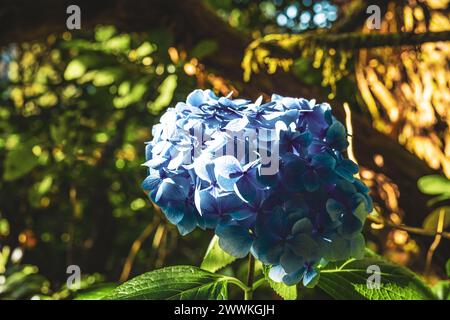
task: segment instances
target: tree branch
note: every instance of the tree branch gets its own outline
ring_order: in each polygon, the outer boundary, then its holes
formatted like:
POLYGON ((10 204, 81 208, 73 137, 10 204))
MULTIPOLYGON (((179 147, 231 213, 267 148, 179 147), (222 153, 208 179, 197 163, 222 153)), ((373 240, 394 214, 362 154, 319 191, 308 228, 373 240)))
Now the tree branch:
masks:
POLYGON ((264 47, 270 51, 270 56, 276 58, 291 58, 297 56, 299 57, 305 49, 317 47, 331 48, 349 50, 356 50, 364 48, 371 48, 389 46, 416 45, 428 42, 450 41, 450 31, 430 32, 417 34, 412 32, 396 33, 363 33, 359 32, 341 33, 328 33, 315 31, 310 33, 300 34, 271 34, 254 41, 248 46, 248 50, 257 50, 264 47))
POLYGON ((335 33, 350 32, 359 29, 365 22, 368 17, 367 8, 371 5, 377 5, 380 7, 382 16, 385 11, 390 0, 357 0, 351 1, 347 8, 341 11, 343 15, 340 19, 336 21, 331 29, 331 32, 335 33))
POLYGON ((310 41, 320 46, 336 48, 350 48, 354 49, 379 47, 388 46, 416 45, 428 42, 449 41, 450 39, 450 31, 443 31, 439 32, 428 32, 419 34, 411 32, 396 33, 376 34, 353 33, 333 34, 319 35, 311 38, 310 41))

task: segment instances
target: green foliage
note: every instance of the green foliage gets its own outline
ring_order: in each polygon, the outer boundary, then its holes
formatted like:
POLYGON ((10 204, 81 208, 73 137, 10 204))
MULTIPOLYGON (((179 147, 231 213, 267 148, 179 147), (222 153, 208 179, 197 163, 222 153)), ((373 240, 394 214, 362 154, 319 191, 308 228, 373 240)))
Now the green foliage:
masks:
POLYGON ((211 272, 215 272, 223 268, 231 263, 237 259, 230 255, 221 249, 219 245, 219 238, 216 236, 214 236, 209 245, 202 262, 200 268, 211 272))
MULTIPOLYGON (((153 30, 141 33, 122 33, 113 26, 99 26, 93 30, 62 36, 50 35, 46 41, 10 45, 2 51, 0 90, 0 176, 0 248, 7 243, 16 243, 20 235, 23 240, 24 254, 29 264, 39 266, 39 272, 53 284, 47 289, 52 298, 58 299, 70 297, 69 289, 62 293, 57 285, 65 282, 67 265, 75 262, 80 265, 83 274, 102 273, 111 281, 115 281, 133 242, 156 213, 139 185, 146 171, 141 165, 144 161, 144 143, 151 139, 151 127, 162 110, 170 105, 174 99, 180 100, 196 87, 196 82, 183 71, 184 62, 181 57, 175 64, 168 54, 168 47, 176 47, 170 32, 153 30)), ((201 253, 193 254, 183 249, 202 239, 200 235, 180 244, 175 254, 167 257, 163 251, 173 251, 175 230, 169 228, 161 220, 162 244, 153 250, 142 250, 134 261, 133 272, 139 273, 175 257, 193 265, 201 259, 201 253)), ((30 298, 31 292, 20 297, 30 298)), ((44 296, 41 290, 32 292, 44 296)))
POLYGON ((116 284, 112 283, 102 283, 104 284, 96 285, 92 286, 84 290, 79 291, 76 295, 74 299, 75 300, 100 300, 113 291, 117 286, 116 284))
MULTIPOLYGON (((425 194, 436 196, 427 202, 429 206, 433 206, 444 201, 450 200, 450 180, 444 176, 440 175, 428 175, 420 178, 417 183, 419 190, 425 194)), ((450 224, 450 206, 446 205, 442 206, 442 205, 437 207, 429 213, 423 222, 423 228, 429 230, 437 230, 440 215, 444 213, 443 229, 447 228, 450 224)))
POLYGON ((21 249, 17 248, 11 251, 10 246, 3 246, 0 250, 0 300, 19 299, 27 299, 48 290, 49 283, 47 279, 38 273, 39 269, 35 266, 27 264, 19 265, 18 262, 19 260, 16 253, 22 253, 21 249))
POLYGON ((395 265, 380 258, 372 255, 368 255, 362 260, 350 260, 344 263, 334 263, 329 265, 321 271, 321 277, 317 286, 335 299, 366 300, 424 300, 435 299, 434 295, 428 286, 421 281, 414 273, 403 267, 395 265), (369 265, 379 267, 380 272, 379 274, 381 282, 379 287, 369 288, 367 284, 368 278, 375 270, 368 272, 369 265))
MULTIPOLYGON (((228 283, 234 283, 246 292, 257 289, 262 282, 266 282, 279 296, 286 300, 297 300, 297 286, 288 286, 282 283, 273 282, 268 275, 270 266, 263 266, 263 277, 256 280, 254 288, 249 288, 236 278, 219 274, 213 273, 232 262, 235 259, 221 250, 218 244, 217 237, 213 237, 202 264, 203 270, 195 267, 185 266, 168 267, 150 272, 137 277, 123 284, 103 298, 108 299, 228 299, 228 283)), ((425 284, 412 272, 405 268, 393 264, 367 250, 365 259, 359 260, 352 259, 345 262, 331 263, 321 269, 321 276, 317 278, 316 285, 334 299, 369 300, 425 300, 446 297, 448 288, 443 283, 432 290, 425 284), (378 287, 369 287, 368 282, 376 269, 369 269, 374 266, 379 269, 380 282, 378 287)))
POLYGON ((81 77, 85 74, 87 68, 85 59, 81 59, 84 57, 80 57, 70 61, 65 70, 64 74, 64 78, 67 80, 72 80, 77 79, 81 77))
POLYGON ((149 109, 153 114, 157 114, 169 105, 172 100, 175 90, 177 86, 177 75, 169 75, 161 84, 158 89, 159 95, 153 103, 149 105, 149 109))
POLYGON ((36 266, 28 265, 21 265, 9 268, 7 272, 4 276, 5 278, 4 282, 0 284, 0 299, 26 299, 31 297, 36 294, 41 293, 44 287, 48 286, 48 281, 42 275, 38 274, 38 269, 36 266))
POLYGON ((6 159, 4 164, 5 168, 4 169, 3 178, 7 181, 18 179, 32 170, 38 165, 38 158, 33 154, 32 149, 37 143, 36 139, 32 139, 25 142, 18 142, 14 148, 7 153, 6 159))
POLYGON ((426 194, 431 195, 435 195, 446 194, 450 196, 450 180, 443 176, 439 175, 430 175, 422 177, 418 180, 418 187, 420 191, 426 194))
POLYGON ((445 215, 443 227, 444 229, 448 227, 450 224, 450 206, 444 206, 435 209, 429 214, 427 216, 424 220, 423 223, 423 228, 429 230, 433 230, 434 232, 437 228, 439 219, 439 215, 443 212, 445 215))
POLYGON ((228 295, 228 291, 227 286, 229 278, 221 275, 208 272, 192 266, 177 266, 173 267, 168 267, 143 274, 121 285, 108 294, 104 299, 122 300, 129 299, 149 299, 172 300, 180 300, 184 299, 191 300, 196 300, 209 299, 220 300, 227 299, 228 295))
POLYGON ((433 292, 439 300, 450 300, 450 281, 446 280, 448 281, 440 281, 432 287, 433 292))
MULTIPOLYGON (((204 258, 202 262, 201 267, 203 269, 211 272, 215 272, 223 268, 231 263, 237 259, 230 255, 221 249, 219 245, 219 238, 216 236, 214 236, 209 245, 204 258)), ((268 267, 263 265, 263 275, 265 280, 274 291, 281 297, 286 300, 295 300, 297 297, 297 291, 296 286, 288 286, 282 283, 278 283, 270 279, 268 275, 268 267)))
POLYGON ((191 55, 200 59, 210 55, 214 53, 218 48, 218 45, 216 41, 212 40, 204 40, 200 42, 192 49, 191 55))

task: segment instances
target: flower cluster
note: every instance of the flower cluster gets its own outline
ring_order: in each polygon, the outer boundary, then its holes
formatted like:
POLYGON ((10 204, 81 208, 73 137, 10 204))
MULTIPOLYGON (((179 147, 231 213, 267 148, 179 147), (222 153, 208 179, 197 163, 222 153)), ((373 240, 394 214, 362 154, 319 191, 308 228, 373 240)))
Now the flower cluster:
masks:
POLYGON ((232 255, 242 257, 250 253, 265 264, 271 265, 270 276, 289 285, 303 281, 303 285, 312 285, 317 278, 318 266, 324 262, 362 256, 364 241, 361 231, 366 217, 373 207, 368 188, 354 176, 358 171, 358 166, 341 154, 348 146, 346 128, 333 117, 330 106, 306 100, 273 95, 270 102, 263 104, 261 98, 254 102, 226 97, 218 97, 208 90, 194 90, 186 100, 167 110, 152 130, 153 140, 146 145, 148 175, 142 185, 152 200, 161 207, 168 220, 177 226, 183 236, 198 227, 215 229, 221 248, 232 255), (245 152, 237 152, 235 148, 244 147, 245 152))

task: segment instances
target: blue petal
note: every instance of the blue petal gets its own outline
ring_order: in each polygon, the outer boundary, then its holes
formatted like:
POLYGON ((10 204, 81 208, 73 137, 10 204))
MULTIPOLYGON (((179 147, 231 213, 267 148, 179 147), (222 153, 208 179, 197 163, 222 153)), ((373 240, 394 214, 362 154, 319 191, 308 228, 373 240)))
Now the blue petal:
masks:
POLYGON ((364 202, 362 202, 354 209, 353 214, 354 216, 358 218, 359 222, 360 221, 363 225, 365 221, 368 213, 366 210, 366 206, 364 202))
POLYGON ((350 182, 354 182, 354 178, 353 175, 357 173, 359 169, 357 165, 352 161, 347 159, 343 159, 336 167, 335 170, 337 174, 338 174, 345 179, 350 182))
POLYGON ((279 283, 283 282, 283 279, 286 275, 286 273, 281 265, 276 265, 278 266, 272 266, 269 272, 269 277, 274 281, 279 283))
POLYGON ((225 129, 231 131, 235 132, 239 132, 243 130, 248 124, 249 122, 246 116, 241 118, 239 118, 231 120, 225 127, 225 129))
POLYGON ((178 206, 174 206, 170 204, 165 207, 164 207, 163 211, 165 215, 170 222, 174 224, 178 224, 183 218, 184 216, 184 212, 182 207, 178 206))
POLYGON ((298 270, 304 265, 305 261, 302 257, 298 256, 289 249, 287 249, 283 254, 280 259, 280 263, 284 270, 288 273, 294 272, 298 270))
POLYGON ((243 172, 243 170, 239 162, 235 157, 227 155, 225 155, 214 160, 215 166, 214 170, 216 177, 222 176, 231 179, 235 179, 239 177, 243 172))
POLYGON ((155 156, 154 157, 146 161, 143 165, 154 169, 159 169, 164 166, 166 165, 169 160, 169 159, 165 157, 155 156))
POLYGON ((310 259, 314 257, 318 254, 319 248, 317 243, 309 236, 305 234, 298 234, 293 237, 295 238, 289 242, 289 246, 293 252, 297 255, 302 257, 306 259, 310 259))
POLYGON ((318 189, 320 185, 319 177, 317 175, 313 170, 308 170, 303 174, 302 179, 305 189, 310 192, 312 192, 318 189))
POLYGON ((221 188, 225 191, 234 191, 234 189, 235 183, 237 179, 232 179, 221 176, 218 176, 217 178, 217 182, 220 187, 221 188))
POLYGON ((204 94, 203 90, 197 90, 199 89, 195 90, 191 93, 188 96, 186 101, 189 105, 194 106, 199 106, 203 104, 205 102, 206 98, 204 94))
POLYGON ((170 178, 167 178, 163 180, 158 189, 155 198, 155 202, 162 206, 166 205, 168 201, 179 201, 184 200, 185 194, 183 190, 180 186, 176 184, 174 180, 170 178))
POLYGON ((290 286, 295 285, 300 282, 304 275, 304 268, 300 268, 300 269, 294 272, 287 274, 283 277, 283 281, 286 285, 290 286))
POLYGON ((266 264, 278 264, 281 256, 284 250, 283 246, 279 245, 279 240, 267 234, 265 235, 258 235, 255 239, 252 249, 256 258, 262 262, 266 264))
POLYGON ((326 207, 328 214, 329 212, 330 218, 334 221, 335 221, 339 218, 345 213, 345 209, 342 204, 333 199, 329 199, 328 201, 327 199, 326 207))
POLYGON ((230 212, 231 217, 239 221, 239 220, 243 220, 255 215, 255 212, 252 208, 248 207, 245 207, 238 209, 235 211, 230 212))
POLYGON ((336 164, 336 161, 334 157, 329 154, 325 153, 321 153, 316 155, 312 158, 312 165, 316 167, 325 167, 334 168, 336 164))
POLYGON ((211 158, 207 155, 203 155, 194 160, 194 168, 195 172, 199 178, 210 183, 215 180, 214 173, 214 163, 213 163, 211 158))
POLYGON ((326 258, 331 261, 343 260, 348 258, 350 254, 350 249, 348 245, 347 241, 339 236, 335 236, 334 239, 331 240, 330 247, 327 253, 326 258))
POLYGON ((250 233, 249 230, 237 225, 232 225, 219 228, 216 228, 216 233, 219 238, 219 244, 222 249, 229 254, 239 258, 245 257, 249 252, 253 242, 253 238, 250 233))
POLYGON ((306 271, 303 276, 303 285, 306 287, 310 288, 314 286, 318 281, 320 275, 316 268, 313 268, 313 269, 306 271))
POLYGON ((363 224, 360 219, 355 216, 352 214, 345 214, 341 219, 342 224, 338 229, 339 234, 343 236, 344 238, 348 239, 353 238, 356 234, 360 233, 363 227, 363 224))
POLYGON ((336 121, 329 127, 326 136, 327 141, 331 147, 335 148, 336 150, 341 151, 348 147, 347 134, 345 128, 341 122, 337 121, 336 121))
POLYGON ((312 232, 313 228, 313 226, 311 222, 308 218, 302 218, 295 223, 292 228, 292 234, 305 233, 309 234, 312 232))
POLYGON ((292 192, 296 192, 304 190, 304 184, 300 178, 306 169, 306 164, 299 158, 294 160, 290 160, 282 166, 281 175, 281 181, 286 188, 287 189, 292 192))
POLYGON ((157 188, 162 181, 158 170, 154 170, 152 169, 151 168, 150 173, 142 183, 141 187, 145 190, 153 190, 157 188))
POLYGON ((245 176, 243 176, 235 183, 234 188, 235 191, 238 196, 244 201, 248 203, 254 203, 255 199, 257 195, 257 189, 256 187, 249 177, 245 176))
POLYGON ((197 209, 202 215, 215 215, 219 213, 218 204, 216 198, 212 195, 211 194, 209 190, 198 190, 197 188, 196 193, 195 201, 197 209))
POLYGON ((365 240, 362 234, 358 234, 356 237, 351 240, 350 241, 350 251, 351 257, 355 258, 356 259, 361 259, 364 257, 365 247, 365 240))
POLYGON ((237 195, 233 193, 225 193, 217 197, 217 201, 220 209, 220 212, 224 214, 228 214, 237 210, 243 207, 243 202, 239 199, 237 195))
POLYGON ((197 226, 197 222, 195 208, 189 208, 187 212, 184 215, 181 221, 178 222, 177 227, 179 231, 182 236, 186 235, 193 231, 196 227, 197 226))

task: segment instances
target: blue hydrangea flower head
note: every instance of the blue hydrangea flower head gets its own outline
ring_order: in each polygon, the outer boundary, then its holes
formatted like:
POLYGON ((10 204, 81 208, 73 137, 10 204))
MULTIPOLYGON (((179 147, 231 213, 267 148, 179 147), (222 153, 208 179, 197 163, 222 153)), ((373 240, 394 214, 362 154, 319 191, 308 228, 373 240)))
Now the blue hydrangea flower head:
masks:
POLYGON ((263 103, 261 98, 255 101, 217 97, 211 90, 195 90, 186 99, 164 113, 159 123, 152 128, 153 139, 146 145, 146 165, 149 174, 142 184, 150 199, 160 207, 170 222, 176 225, 182 235, 186 235, 198 227, 202 229, 214 229, 223 250, 237 257, 244 257, 250 253, 263 263, 272 266, 269 274, 272 279, 291 285, 301 282, 306 286, 314 285, 319 273, 318 266, 330 261, 362 257, 365 244, 361 233, 367 214, 372 211, 372 201, 367 187, 356 176, 359 166, 342 155, 348 146, 346 129, 332 114, 331 107, 325 103, 319 104, 314 100, 273 95, 270 102, 263 103))

